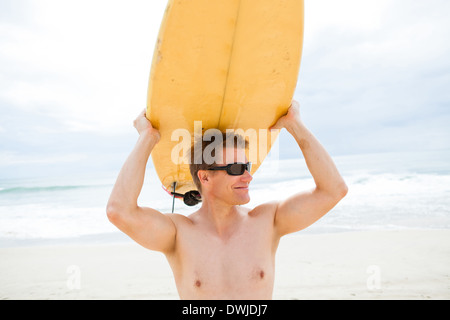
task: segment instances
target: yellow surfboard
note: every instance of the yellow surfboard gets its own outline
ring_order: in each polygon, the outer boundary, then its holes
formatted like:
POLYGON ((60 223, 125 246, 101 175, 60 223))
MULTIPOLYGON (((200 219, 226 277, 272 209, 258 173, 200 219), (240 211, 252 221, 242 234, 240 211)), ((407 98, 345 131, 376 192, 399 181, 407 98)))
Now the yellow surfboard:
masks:
MULTIPOLYGON (((172 151, 181 141, 171 141, 174 130, 187 130, 193 139, 195 122, 201 121, 203 131, 214 128, 224 131, 228 129, 254 129, 259 135, 259 129, 267 129, 275 123, 278 118, 288 111, 297 83, 303 44, 304 0, 169 0, 160 31, 153 59, 148 90, 147 117, 160 132, 162 138, 152 152, 153 163, 164 188, 172 193, 176 181, 176 192, 183 194, 196 188, 191 177, 188 164, 177 164, 172 161, 172 151)), ((266 155, 258 155, 257 161, 253 161, 252 174, 256 171, 266 155)), ((269 139, 269 151, 273 141, 269 139)))

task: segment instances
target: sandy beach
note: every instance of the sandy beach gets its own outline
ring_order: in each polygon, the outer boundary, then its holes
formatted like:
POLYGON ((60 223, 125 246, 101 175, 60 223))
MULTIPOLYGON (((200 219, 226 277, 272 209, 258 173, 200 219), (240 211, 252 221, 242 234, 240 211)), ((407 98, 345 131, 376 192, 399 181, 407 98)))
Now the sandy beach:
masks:
MULTIPOLYGON (((450 230, 406 230, 402 231, 381 231, 323 234, 298 234, 285 237, 281 242, 277 255, 276 278, 273 298, 278 300, 337 299, 450 299, 450 230)), ((148 299, 177 300, 178 296, 169 265, 162 254, 151 252, 131 242, 116 244, 88 245, 37 246, 0 249, 0 299, 148 299)))

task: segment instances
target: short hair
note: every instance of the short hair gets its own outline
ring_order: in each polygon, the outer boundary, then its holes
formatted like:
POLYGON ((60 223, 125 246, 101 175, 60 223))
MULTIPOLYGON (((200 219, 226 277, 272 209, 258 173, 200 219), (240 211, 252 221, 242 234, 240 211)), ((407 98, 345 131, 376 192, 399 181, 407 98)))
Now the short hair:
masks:
POLYGON ((242 148, 247 149, 249 144, 242 136, 231 131, 225 132, 221 132, 217 130, 208 130, 206 133, 197 139, 195 139, 188 154, 190 157, 189 166, 191 175, 194 183, 200 193, 202 192, 201 187, 201 183, 198 177, 198 170, 207 170, 214 167, 216 163, 205 158, 204 152, 207 147, 211 152, 211 157, 216 158, 215 150, 221 145, 223 150, 225 148, 231 146, 235 148, 242 148))

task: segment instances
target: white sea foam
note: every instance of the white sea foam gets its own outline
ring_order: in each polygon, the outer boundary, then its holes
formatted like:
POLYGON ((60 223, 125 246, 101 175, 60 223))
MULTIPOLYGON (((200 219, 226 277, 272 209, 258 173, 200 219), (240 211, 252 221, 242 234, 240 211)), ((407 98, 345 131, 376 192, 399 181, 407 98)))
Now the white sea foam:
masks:
MULTIPOLYGON (((349 157, 337 157, 336 161, 349 187, 349 194, 331 212, 306 231, 317 232, 388 229, 421 228, 450 228, 450 163, 447 167, 441 164, 433 171, 428 162, 422 167, 398 160, 395 165, 391 160, 396 157, 351 156, 349 157), (405 170, 404 162, 409 164, 405 170)), ((48 180, 0 181, 0 239, 53 239, 104 234, 118 232, 107 219, 105 209, 116 173, 107 179, 94 179, 82 181, 78 178, 69 183, 65 179, 64 184, 48 180)), ((293 160, 283 160, 276 163, 267 162, 254 177, 250 189, 251 201, 247 206, 254 206, 268 201, 284 199, 293 194, 313 188, 314 182, 302 158, 293 160)), ((162 189, 154 170, 149 169, 139 201, 140 205, 153 207, 166 213, 171 211, 172 198, 162 189)), ((187 215, 200 206, 189 208, 177 199, 175 211, 187 215)))

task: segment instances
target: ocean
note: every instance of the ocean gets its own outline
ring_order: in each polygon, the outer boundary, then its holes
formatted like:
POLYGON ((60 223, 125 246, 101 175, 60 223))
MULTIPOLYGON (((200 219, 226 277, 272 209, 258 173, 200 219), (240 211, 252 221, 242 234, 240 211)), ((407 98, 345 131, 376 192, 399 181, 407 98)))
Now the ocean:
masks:
MULTIPOLYGON (((306 233, 321 233, 375 230, 428 229, 450 229, 450 150, 431 152, 389 153, 337 156, 333 157, 341 173, 349 186, 349 194, 335 208, 319 221, 301 232, 306 233)), ((21 179, 0 179, 0 247, 31 245, 73 243, 101 243, 117 241, 131 241, 108 221, 105 210, 108 199, 119 170, 108 173, 88 173, 84 175, 21 179)), ((247 206, 254 206, 268 201, 283 199, 295 193, 313 188, 314 183, 302 158, 278 160, 268 159, 254 176, 250 188, 251 201, 247 206)), ((172 198, 163 190, 149 160, 143 189, 139 201, 140 206, 150 206, 167 213, 172 211, 172 198)), ((197 207, 187 207, 177 199, 175 212, 187 215, 194 211, 197 207)))

